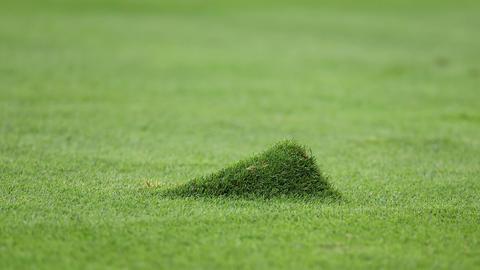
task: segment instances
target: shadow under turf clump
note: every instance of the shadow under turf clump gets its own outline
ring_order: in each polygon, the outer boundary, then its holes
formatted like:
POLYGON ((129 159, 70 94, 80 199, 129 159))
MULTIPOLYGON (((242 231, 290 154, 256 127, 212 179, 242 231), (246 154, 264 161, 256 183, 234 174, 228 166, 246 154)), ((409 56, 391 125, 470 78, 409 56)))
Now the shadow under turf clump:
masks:
POLYGON ((314 157, 308 154, 305 148, 292 141, 283 141, 262 153, 253 157, 236 163, 208 176, 197 178, 185 184, 170 189, 165 192, 165 195, 185 197, 237 197, 260 198, 288 197, 339 198, 339 193, 334 190, 316 165, 314 157))

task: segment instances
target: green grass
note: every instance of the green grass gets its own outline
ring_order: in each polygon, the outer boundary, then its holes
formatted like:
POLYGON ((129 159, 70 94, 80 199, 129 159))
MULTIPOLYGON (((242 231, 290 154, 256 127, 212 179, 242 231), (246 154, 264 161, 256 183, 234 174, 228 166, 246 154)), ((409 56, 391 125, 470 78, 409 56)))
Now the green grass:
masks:
POLYGON ((194 179, 186 184, 174 187, 166 190, 166 195, 192 197, 213 197, 222 196, 235 198, 240 197, 257 199, 277 197, 281 196, 299 198, 329 198, 336 199, 340 195, 332 189, 325 176, 321 174, 313 157, 308 154, 304 146, 299 145, 293 141, 282 141, 262 153, 248 159, 240 161, 211 175, 194 179))
POLYGON ((156 1, 152 0, 24 1, 0 1, 0 269, 256 269, 265 268, 288 269, 322 268, 333 269, 417 268, 432 269, 476 269, 480 263, 480 34, 479 1, 398 1, 380 4, 376 1, 156 1), (183 197, 162 196, 165 187, 187 184, 190 179, 213 173, 283 139, 292 139, 309 146, 322 172, 329 176, 330 185, 342 195, 341 200, 307 200, 281 196, 268 199, 203 196, 183 197))

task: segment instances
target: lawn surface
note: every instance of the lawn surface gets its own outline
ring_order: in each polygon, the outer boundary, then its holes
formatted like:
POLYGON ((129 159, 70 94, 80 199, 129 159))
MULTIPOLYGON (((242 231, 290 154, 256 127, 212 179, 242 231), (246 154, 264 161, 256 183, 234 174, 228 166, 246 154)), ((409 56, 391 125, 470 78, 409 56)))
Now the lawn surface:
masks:
POLYGON ((4 0, 0 2, 0 269, 210 269, 233 268, 239 269, 378 268, 476 269, 480 264, 480 2, 400 1, 386 5, 374 1, 288 2, 228 1, 22 1, 4 0), (220 198, 170 198, 160 195, 164 186, 180 184, 258 153, 278 141, 290 138, 310 147, 320 167, 343 197, 340 201, 300 200, 285 198, 267 200, 220 198))

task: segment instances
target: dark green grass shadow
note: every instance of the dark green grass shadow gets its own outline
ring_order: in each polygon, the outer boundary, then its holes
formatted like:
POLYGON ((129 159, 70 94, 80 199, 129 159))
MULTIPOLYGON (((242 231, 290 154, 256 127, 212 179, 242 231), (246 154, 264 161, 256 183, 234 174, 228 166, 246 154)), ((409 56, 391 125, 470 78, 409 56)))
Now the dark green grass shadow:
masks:
POLYGON ((178 187, 172 187, 168 188, 157 188, 148 193, 153 196, 171 200, 199 200, 207 202, 246 201, 252 202, 273 203, 281 202, 284 203, 311 203, 334 204, 342 204, 348 201, 336 190, 332 188, 331 190, 316 194, 281 194, 273 196, 267 196, 255 194, 244 194, 240 195, 234 194, 216 195, 200 193, 196 194, 191 194, 179 193, 174 190, 178 187))
POLYGON ((310 151, 293 141, 281 141, 267 150, 250 158, 240 161, 212 174, 194 179, 184 184, 167 187, 161 187, 157 189, 157 195, 168 198, 215 198, 245 200, 277 200, 302 201, 337 202, 342 199, 341 194, 331 185, 327 176, 320 171, 310 151))

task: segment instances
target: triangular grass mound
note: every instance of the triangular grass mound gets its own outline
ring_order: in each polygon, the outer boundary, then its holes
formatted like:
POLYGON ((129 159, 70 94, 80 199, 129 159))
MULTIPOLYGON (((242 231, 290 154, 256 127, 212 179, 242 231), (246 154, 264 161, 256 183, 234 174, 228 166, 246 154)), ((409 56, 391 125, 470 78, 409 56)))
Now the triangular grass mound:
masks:
POLYGON ((307 196, 321 197, 338 196, 338 194, 332 189, 324 175, 322 175, 315 162, 314 157, 308 154, 305 148, 292 141, 285 141, 275 145, 271 148, 262 153, 253 157, 236 163, 217 172, 207 176, 195 179, 183 185, 174 188, 166 192, 172 195, 187 196, 206 196, 210 197, 217 196, 251 197, 269 198, 273 197, 286 196, 302 197, 307 196))

